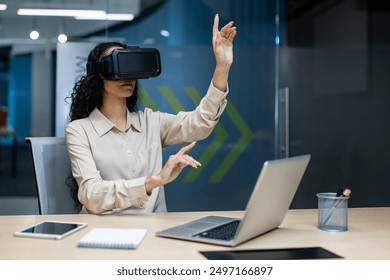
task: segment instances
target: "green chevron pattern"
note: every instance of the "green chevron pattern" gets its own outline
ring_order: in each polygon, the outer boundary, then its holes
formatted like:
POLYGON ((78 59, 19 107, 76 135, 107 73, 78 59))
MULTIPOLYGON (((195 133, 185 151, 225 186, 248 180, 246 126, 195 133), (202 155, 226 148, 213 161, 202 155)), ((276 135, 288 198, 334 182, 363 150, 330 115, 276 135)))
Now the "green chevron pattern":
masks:
MULTIPOLYGON (((241 133, 241 137, 235 145, 225 157, 211 176, 208 181, 211 183, 216 183, 221 181, 234 164, 239 157, 245 150, 254 137, 253 133, 240 114, 231 102, 228 102, 226 109, 226 113, 233 123, 241 133)), ((203 170, 214 157, 228 137, 228 133, 221 123, 218 123, 214 129, 213 133, 216 134, 214 138, 201 155, 198 160, 202 163, 202 167, 195 169, 190 169, 182 181, 190 183, 195 181, 203 170)), ((176 97, 170 88, 165 86, 160 86, 158 89, 174 112, 185 111, 184 107, 176 97)), ((158 106, 153 100, 144 88, 140 88, 142 96, 142 101, 146 107, 150 108, 154 111, 158 111, 158 106)), ((198 91, 193 87, 184 87, 184 90, 195 105, 199 104, 202 98, 198 91)))
POLYGON ((252 140, 254 136, 251 130, 241 116, 238 111, 231 102, 228 102, 226 109, 226 112, 239 131, 241 132, 241 137, 234 147, 222 161, 221 163, 209 180, 209 182, 214 183, 221 181, 228 171, 230 169, 241 154, 247 147, 252 140))
POLYGON ((179 101, 175 96, 173 92, 167 87, 160 86, 159 89, 159 90, 163 95, 166 100, 175 113, 177 113, 180 111, 185 111, 185 109, 179 101))
MULTIPOLYGON (((191 169, 184 178, 184 182, 194 182, 199 175, 209 162, 214 156, 227 138, 228 134, 221 124, 219 123, 214 127, 215 138, 211 142, 205 149, 204 151, 198 159, 198 161, 202 163, 202 167, 195 169, 191 169)), ((184 89, 194 104, 197 105, 201 102, 201 96, 197 90, 193 87, 185 87, 184 89)))
POLYGON ((157 105, 152 99, 148 93, 145 88, 141 87, 140 86, 139 91, 140 92, 142 99, 142 103, 143 103, 145 107, 147 107, 153 110, 154 111, 158 111, 158 107, 157 105))

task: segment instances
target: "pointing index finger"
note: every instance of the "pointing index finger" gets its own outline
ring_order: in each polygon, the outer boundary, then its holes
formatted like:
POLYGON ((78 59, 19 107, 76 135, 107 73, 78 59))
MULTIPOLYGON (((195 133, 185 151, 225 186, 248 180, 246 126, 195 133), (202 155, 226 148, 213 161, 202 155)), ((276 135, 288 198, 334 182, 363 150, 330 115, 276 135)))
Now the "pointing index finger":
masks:
POLYGON ((181 150, 177 153, 180 155, 183 155, 187 153, 189 151, 195 146, 196 142, 197 141, 193 141, 193 142, 186 146, 180 149, 181 150))

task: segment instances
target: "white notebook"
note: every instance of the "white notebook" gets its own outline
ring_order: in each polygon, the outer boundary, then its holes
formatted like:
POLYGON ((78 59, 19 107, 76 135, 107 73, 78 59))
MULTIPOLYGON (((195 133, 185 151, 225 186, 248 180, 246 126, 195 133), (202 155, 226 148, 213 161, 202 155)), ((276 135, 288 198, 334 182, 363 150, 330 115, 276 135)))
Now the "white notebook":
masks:
POLYGON ((77 245, 80 247, 103 248, 126 249, 136 249, 146 235, 147 231, 146 229, 115 228, 94 228, 78 241, 77 245))

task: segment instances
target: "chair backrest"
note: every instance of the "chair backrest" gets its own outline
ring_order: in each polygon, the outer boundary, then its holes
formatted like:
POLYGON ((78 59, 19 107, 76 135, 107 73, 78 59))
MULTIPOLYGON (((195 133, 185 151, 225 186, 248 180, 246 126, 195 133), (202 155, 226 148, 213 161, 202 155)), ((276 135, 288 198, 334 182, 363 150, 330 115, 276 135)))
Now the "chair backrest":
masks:
POLYGON ((30 144, 32 154, 38 198, 39 210, 41 215, 50 214, 69 214, 78 213, 80 210, 74 207, 74 201, 71 196, 70 188, 66 183, 67 178, 71 175, 71 166, 66 144, 64 137, 27 137, 26 142, 30 144))

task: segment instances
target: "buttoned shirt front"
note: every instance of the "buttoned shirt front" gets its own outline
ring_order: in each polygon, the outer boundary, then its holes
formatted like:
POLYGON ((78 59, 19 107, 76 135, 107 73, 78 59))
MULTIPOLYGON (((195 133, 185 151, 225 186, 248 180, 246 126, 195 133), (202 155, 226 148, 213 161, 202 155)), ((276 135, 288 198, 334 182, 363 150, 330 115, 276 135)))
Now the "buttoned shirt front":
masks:
POLYGON ((206 95, 194 111, 175 114, 156 112, 146 108, 142 111, 127 113, 127 122, 125 130, 120 130, 102 114, 96 107, 87 118, 76 120, 68 124, 66 128, 66 139, 72 167, 72 173, 79 186, 78 197, 83 206, 82 212, 95 213, 109 213, 121 211, 132 212, 151 212, 166 211, 165 199, 163 186, 154 189, 149 196, 145 191, 145 178, 161 171, 163 164, 162 147, 186 143, 206 138, 212 131, 225 107, 227 102, 226 98, 227 92, 222 92, 214 87, 211 82, 206 95))

